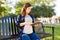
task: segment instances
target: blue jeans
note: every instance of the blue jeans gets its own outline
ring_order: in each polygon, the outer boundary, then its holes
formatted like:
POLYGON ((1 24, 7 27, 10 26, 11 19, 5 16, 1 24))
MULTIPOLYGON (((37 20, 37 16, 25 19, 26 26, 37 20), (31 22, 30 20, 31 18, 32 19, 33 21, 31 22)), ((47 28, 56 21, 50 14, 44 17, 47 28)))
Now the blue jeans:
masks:
POLYGON ((40 40, 40 38, 35 34, 37 33, 33 33, 31 34, 23 34, 22 36, 22 40, 32 40, 30 39, 35 40, 40 40))

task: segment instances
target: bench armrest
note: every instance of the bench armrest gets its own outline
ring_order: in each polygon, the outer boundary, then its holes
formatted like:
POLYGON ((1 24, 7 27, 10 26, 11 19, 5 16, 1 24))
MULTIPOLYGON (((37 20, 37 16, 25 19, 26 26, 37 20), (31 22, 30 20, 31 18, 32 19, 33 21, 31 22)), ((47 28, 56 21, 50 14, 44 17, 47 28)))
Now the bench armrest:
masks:
POLYGON ((54 26, 43 26, 46 28, 52 28, 52 40, 54 40, 54 26))

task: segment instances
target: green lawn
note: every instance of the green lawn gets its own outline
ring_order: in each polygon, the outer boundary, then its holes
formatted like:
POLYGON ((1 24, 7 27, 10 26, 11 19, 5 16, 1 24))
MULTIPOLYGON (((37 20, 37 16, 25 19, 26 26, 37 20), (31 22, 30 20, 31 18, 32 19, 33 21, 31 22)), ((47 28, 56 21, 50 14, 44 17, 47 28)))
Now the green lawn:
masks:
MULTIPOLYGON (((54 40, 60 40, 60 26, 58 25, 53 25, 55 26, 54 31, 54 40)), ((52 30, 47 28, 45 28, 45 31, 51 33, 52 30)), ((53 37, 50 37, 46 38, 46 40, 51 40, 52 38, 53 37)))

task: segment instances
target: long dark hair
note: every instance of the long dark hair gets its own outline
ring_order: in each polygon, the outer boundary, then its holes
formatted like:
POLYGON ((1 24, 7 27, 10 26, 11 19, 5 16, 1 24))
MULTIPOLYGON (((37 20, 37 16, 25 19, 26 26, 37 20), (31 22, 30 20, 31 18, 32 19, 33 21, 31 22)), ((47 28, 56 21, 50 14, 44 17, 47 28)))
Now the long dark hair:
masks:
POLYGON ((29 3, 25 3, 23 6, 22 11, 21 9, 21 13, 24 17, 26 14, 26 9, 32 5, 29 3))

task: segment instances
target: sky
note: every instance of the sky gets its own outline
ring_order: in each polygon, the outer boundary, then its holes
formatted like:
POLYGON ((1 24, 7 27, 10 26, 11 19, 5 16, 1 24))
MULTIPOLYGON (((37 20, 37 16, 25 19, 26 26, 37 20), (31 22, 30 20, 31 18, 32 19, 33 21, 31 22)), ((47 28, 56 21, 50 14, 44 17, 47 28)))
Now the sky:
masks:
POLYGON ((56 6, 55 8, 55 12, 57 16, 60 16, 60 0, 55 0, 55 2, 54 2, 56 6))
MULTIPOLYGON (((53 8, 56 10, 54 10, 56 14, 56 16, 60 16, 60 7, 59 3, 60 5, 60 0, 55 0, 54 3, 56 6, 53 8)), ((13 12, 15 12, 13 7, 16 3, 17 2, 20 0, 8 0, 8 3, 11 2, 11 4, 7 4, 13 8, 11 12, 15 13, 13 12)))

